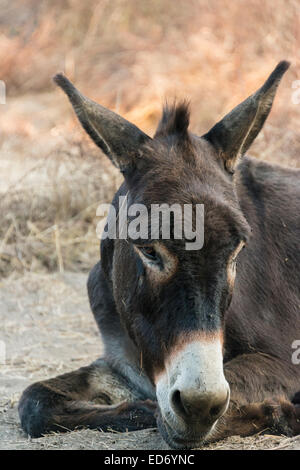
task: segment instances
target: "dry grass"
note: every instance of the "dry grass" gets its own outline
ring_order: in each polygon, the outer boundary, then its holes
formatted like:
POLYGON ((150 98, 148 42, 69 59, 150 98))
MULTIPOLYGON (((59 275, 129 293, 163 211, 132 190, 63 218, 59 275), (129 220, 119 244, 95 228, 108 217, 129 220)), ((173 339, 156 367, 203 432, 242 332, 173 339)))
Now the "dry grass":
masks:
MULTIPOLYGON (((99 165, 98 158, 86 149, 88 157, 81 157, 82 148, 73 144, 53 151, 36 161, 30 163, 28 171, 22 172, 20 178, 12 184, 8 190, 2 194, 0 204, 2 217, 0 231, 1 235, 0 250, 0 275, 7 275, 13 271, 23 272, 28 271, 86 271, 90 269, 92 260, 97 261, 99 241, 96 236, 96 225, 99 219, 95 217, 97 207, 100 202, 107 202, 111 200, 121 178, 105 161, 99 165)), ((14 164, 15 168, 22 164, 15 158, 14 164)))
POLYGON ((75 121, 69 105, 52 83, 50 78, 58 71, 64 70, 86 94, 121 113, 148 132, 154 132, 164 98, 188 97, 192 104, 192 130, 203 133, 223 114, 259 86, 280 58, 290 59, 293 65, 281 86, 271 118, 251 150, 254 156, 299 168, 300 126, 300 106, 292 103, 292 83, 297 77, 300 65, 298 54, 300 45, 299 4, 297 0, 262 2, 258 0, 191 0, 139 1, 115 0, 61 1, 55 0, 2 0, 0 15, 0 45, 1 79, 5 81, 7 89, 7 102, 0 116, 0 167, 1 171, 0 190, 0 275, 7 275, 14 271, 88 270, 98 256, 95 210, 99 202, 109 201, 121 178, 101 154, 89 144, 75 121))

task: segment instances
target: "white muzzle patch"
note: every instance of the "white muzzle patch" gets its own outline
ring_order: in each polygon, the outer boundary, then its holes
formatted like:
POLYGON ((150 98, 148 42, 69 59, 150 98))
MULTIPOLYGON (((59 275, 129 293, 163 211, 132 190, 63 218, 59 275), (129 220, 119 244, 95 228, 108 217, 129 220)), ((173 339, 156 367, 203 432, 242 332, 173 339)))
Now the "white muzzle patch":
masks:
MULTIPOLYGON (((200 402, 203 409, 207 402, 207 406, 214 406, 214 402, 225 402, 223 414, 227 408, 229 400, 229 385, 225 378, 223 370, 223 362, 222 345, 220 336, 214 337, 196 338, 187 344, 182 344, 170 354, 166 362, 164 372, 158 375, 156 382, 156 390, 157 398, 163 420, 165 420, 171 428, 175 429, 179 432, 185 432, 189 418, 178 413, 172 401, 172 397, 176 392, 191 398, 195 402, 200 402)), ((197 407, 195 407, 195 412, 191 419, 197 419, 197 407)), ((201 420, 201 409, 199 412, 199 423, 201 420)))

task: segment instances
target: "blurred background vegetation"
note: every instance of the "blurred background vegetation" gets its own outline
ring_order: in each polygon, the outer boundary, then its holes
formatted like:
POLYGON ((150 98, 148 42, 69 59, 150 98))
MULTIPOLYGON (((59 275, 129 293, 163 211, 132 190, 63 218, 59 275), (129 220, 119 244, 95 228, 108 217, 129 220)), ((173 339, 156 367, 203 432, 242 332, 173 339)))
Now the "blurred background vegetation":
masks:
POLYGON ((6 104, 0 107, 0 276, 17 275, 26 271, 88 271, 97 260, 99 243, 96 237, 96 208, 100 202, 109 202, 122 179, 110 163, 88 139, 80 128, 66 99, 54 86, 51 79, 56 72, 64 71, 86 95, 121 114, 150 134, 155 130, 165 99, 188 98, 192 105, 191 129, 201 135, 228 111, 260 86, 279 60, 291 59, 292 65, 281 86, 271 116, 250 152, 255 157, 279 164, 300 167, 300 106, 292 102, 294 80, 300 79, 300 4, 298 0, 85 0, 0 0, 0 79, 6 83, 6 104))

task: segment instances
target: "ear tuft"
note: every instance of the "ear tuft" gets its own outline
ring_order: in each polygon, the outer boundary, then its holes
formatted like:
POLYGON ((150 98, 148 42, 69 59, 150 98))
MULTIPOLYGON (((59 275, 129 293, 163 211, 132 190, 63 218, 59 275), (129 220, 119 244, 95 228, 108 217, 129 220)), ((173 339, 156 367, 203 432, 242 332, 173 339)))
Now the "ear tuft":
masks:
POLYGON ((285 72, 287 71, 291 64, 287 61, 283 60, 284 61, 280 61, 274 70, 261 88, 260 91, 262 94, 271 88, 273 88, 275 84, 276 85, 276 89, 285 72))
POLYGON ((53 77, 53 81, 59 86, 63 89, 67 89, 65 88, 71 84, 71 82, 62 74, 64 73, 58 73, 53 77))
POLYGON ((78 91, 75 87, 66 76, 62 73, 57 73, 53 78, 54 83, 60 87, 69 97, 71 94, 78 93, 78 91))

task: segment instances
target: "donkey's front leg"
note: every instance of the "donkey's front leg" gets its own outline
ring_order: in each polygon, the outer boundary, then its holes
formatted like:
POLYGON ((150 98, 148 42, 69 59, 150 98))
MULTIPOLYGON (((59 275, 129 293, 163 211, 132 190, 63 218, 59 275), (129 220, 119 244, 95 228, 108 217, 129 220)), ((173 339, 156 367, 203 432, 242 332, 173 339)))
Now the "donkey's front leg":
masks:
POLYGON ((155 412, 156 404, 150 400, 140 401, 133 391, 129 389, 123 378, 118 376, 110 367, 103 358, 88 366, 75 371, 61 375, 51 379, 35 383, 27 388, 23 393, 19 405, 19 413, 22 427, 26 433, 33 437, 38 437, 52 431, 61 432, 71 430, 80 427, 87 427, 93 429, 100 429, 104 431, 115 430, 119 432, 137 430, 156 426, 155 412))
POLYGON ((233 435, 248 436, 267 430, 276 434, 296 435, 300 433, 300 407, 293 403, 293 398, 300 387, 299 374, 292 365, 267 355, 257 353, 241 355, 224 365, 224 371, 231 390, 231 398, 229 407, 227 412, 218 422, 214 431, 208 441, 212 441, 233 435))

